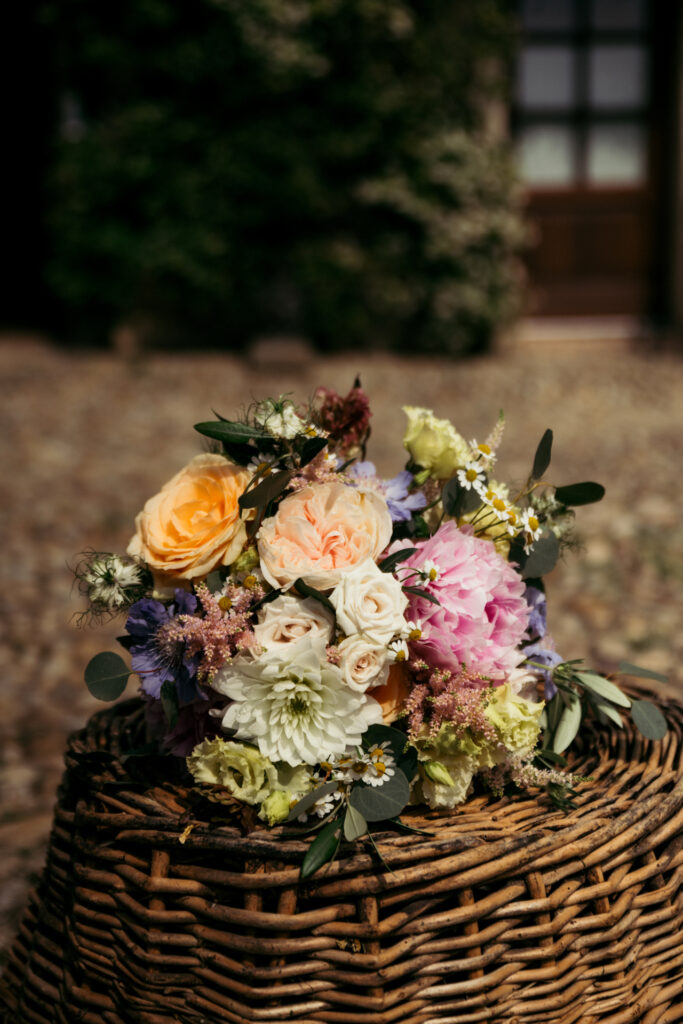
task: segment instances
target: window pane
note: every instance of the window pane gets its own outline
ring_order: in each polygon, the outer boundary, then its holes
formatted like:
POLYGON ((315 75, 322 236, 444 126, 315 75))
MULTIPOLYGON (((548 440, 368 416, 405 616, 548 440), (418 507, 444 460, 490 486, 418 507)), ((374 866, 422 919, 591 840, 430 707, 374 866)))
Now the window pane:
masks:
POLYGON ((644 0, 593 0, 591 18, 591 23, 594 28, 604 30, 636 30, 645 27, 646 7, 644 0))
POLYGON ((572 184, 576 177, 576 150, 574 134, 570 127, 549 124, 543 125, 528 126, 522 129, 518 142, 518 159, 521 176, 526 183, 533 185, 559 186, 572 184))
POLYGON ((598 108, 619 109, 642 106, 647 98, 646 54, 645 47, 636 45, 596 45, 589 48, 589 100, 592 106, 598 108))
POLYGON ((646 135, 642 126, 637 124, 595 124, 588 130, 587 175, 589 183, 603 185, 635 185, 643 183, 647 174, 646 135))
POLYGON ((522 26, 527 30, 560 31, 574 28, 575 19, 575 0, 523 0, 521 11, 522 26))
POLYGON ((518 65, 517 86, 517 100, 520 106, 531 109, 542 109, 555 108, 566 109, 572 106, 575 98, 575 55, 568 46, 528 46, 523 48, 518 65))

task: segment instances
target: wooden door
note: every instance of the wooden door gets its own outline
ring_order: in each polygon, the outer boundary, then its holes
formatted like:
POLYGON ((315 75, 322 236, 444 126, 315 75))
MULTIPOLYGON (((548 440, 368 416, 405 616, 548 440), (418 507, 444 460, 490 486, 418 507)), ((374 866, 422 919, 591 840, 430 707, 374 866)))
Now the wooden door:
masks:
POLYGON ((662 152, 670 102, 667 92, 672 79, 672 40, 675 35, 674 2, 659 3, 642 0, 520 0, 521 47, 518 58, 513 123, 520 168, 527 190, 528 213, 533 235, 527 258, 530 284, 530 312, 541 315, 654 314, 660 299, 658 284, 661 273, 661 230, 665 222, 666 188, 662 152))

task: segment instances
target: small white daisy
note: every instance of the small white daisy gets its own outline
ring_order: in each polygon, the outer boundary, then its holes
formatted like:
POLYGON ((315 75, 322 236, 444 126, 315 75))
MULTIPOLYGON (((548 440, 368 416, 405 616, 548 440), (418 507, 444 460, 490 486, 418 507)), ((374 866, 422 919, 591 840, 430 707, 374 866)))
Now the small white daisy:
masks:
POLYGON ((538 518, 532 509, 526 508, 522 514, 522 527, 524 531, 525 544, 524 549, 527 554, 530 551, 533 544, 541 536, 542 528, 538 518))
POLYGON ((401 638, 409 642, 420 639, 422 635, 423 625, 422 620, 410 620, 406 622, 401 634, 401 638))
POLYGON ((495 453, 491 446, 487 442, 479 443, 475 439, 470 440, 471 455, 473 460, 480 460, 484 466, 489 466, 495 459, 495 453))
POLYGON ((485 477, 483 469, 479 463, 470 461, 466 464, 464 468, 458 470, 456 475, 461 486, 467 490, 473 489, 478 490, 485 485, 485 477))
POLYGON ((427 582, 435 582, 441 575, 441 570, 437 564, 432 560, 426 560, 419 571, 426 583, 427 582))
POLYGON ((387 649, 387 660, 390 662, 401 662, 406 661, 409 657, 409 650, 405 639, 399 638, 392 640, 387 649))

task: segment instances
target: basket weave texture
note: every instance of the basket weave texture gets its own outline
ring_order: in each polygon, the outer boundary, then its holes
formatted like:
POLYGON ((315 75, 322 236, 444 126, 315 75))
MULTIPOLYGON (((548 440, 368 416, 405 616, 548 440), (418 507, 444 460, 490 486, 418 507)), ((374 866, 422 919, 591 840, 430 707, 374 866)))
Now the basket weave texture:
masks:
POLYGON ((98 714, 70 742, 45 872, 11 951, 0 995, 0 1018, 7 1024, 214 1024, 286 1024, 471 1024, 482 1021, 510 1024, 628 1024, 660 1024, 683 1019, 683 705, 666 700, 669 734, 660 744, 644 741, 627 726, 624 731, 599 726, 586 730, 572 767, 593 779, 579 787, 578 808, 565 816, 544 797, 473 798, 449 817, 403 815, 431 835, 381 833, 374 838, 391 870, 383 868, 370 844, 344 847, 333 865, 299 885, 299 866, 310 840, 263 828, 245 835, 236 824, 216 824, 189 789, 176 782, 145 783, 122 753, 143 741, 143 712, 136 700, 98 714))

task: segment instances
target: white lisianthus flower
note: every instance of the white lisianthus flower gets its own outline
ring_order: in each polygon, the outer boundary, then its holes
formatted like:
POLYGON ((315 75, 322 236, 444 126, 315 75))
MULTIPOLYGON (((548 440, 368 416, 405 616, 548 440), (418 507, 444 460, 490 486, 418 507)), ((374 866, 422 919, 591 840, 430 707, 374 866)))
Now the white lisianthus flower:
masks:
POLYGON ((213 688, 231 698, 232 703, 225 712, 222 726, 235 732, 237 738, 253 740, 265 757, 292 765, 318 763, 322 751, 332 754, 341 752, 351 745, 359 745, 363 734, 371 724, 382 723, 381 707, 376 701, 345 686, 340 668, 327 662, 324 640, 305 637, 299 641, 255 659, 237 658, 218 672, 212 681, 213 688))
POLYGON ((387 643, 394 635, 403 631, 405 624, 404 614, 408 600, 402 589, 402 584, 390 573, 383 573, 372 560, 368 559, 344 576, 330 595, 330 600, 336 611, 338 624, 347 636, 362 632, 368 639, 380 644, 387 643))
POLYGON ((355 691, 364 692, 371 687, 381 686, 387 681, 390 665, 388 659, 386 646, 370 640, 363 634, 357 634, 343 640, 339 645, 338 649, 340 657, 339 665, 345 683, 355 691))
POLYGON ((311 598, 302 599, 287 592, 261 607, 258 613, 258 622, 254 627, 254 634, 258 643, 266 652, 287 647, 305 637, 323 639, 326 645, 330 642, 333 625, 332 615, 317 601, 311 598))

